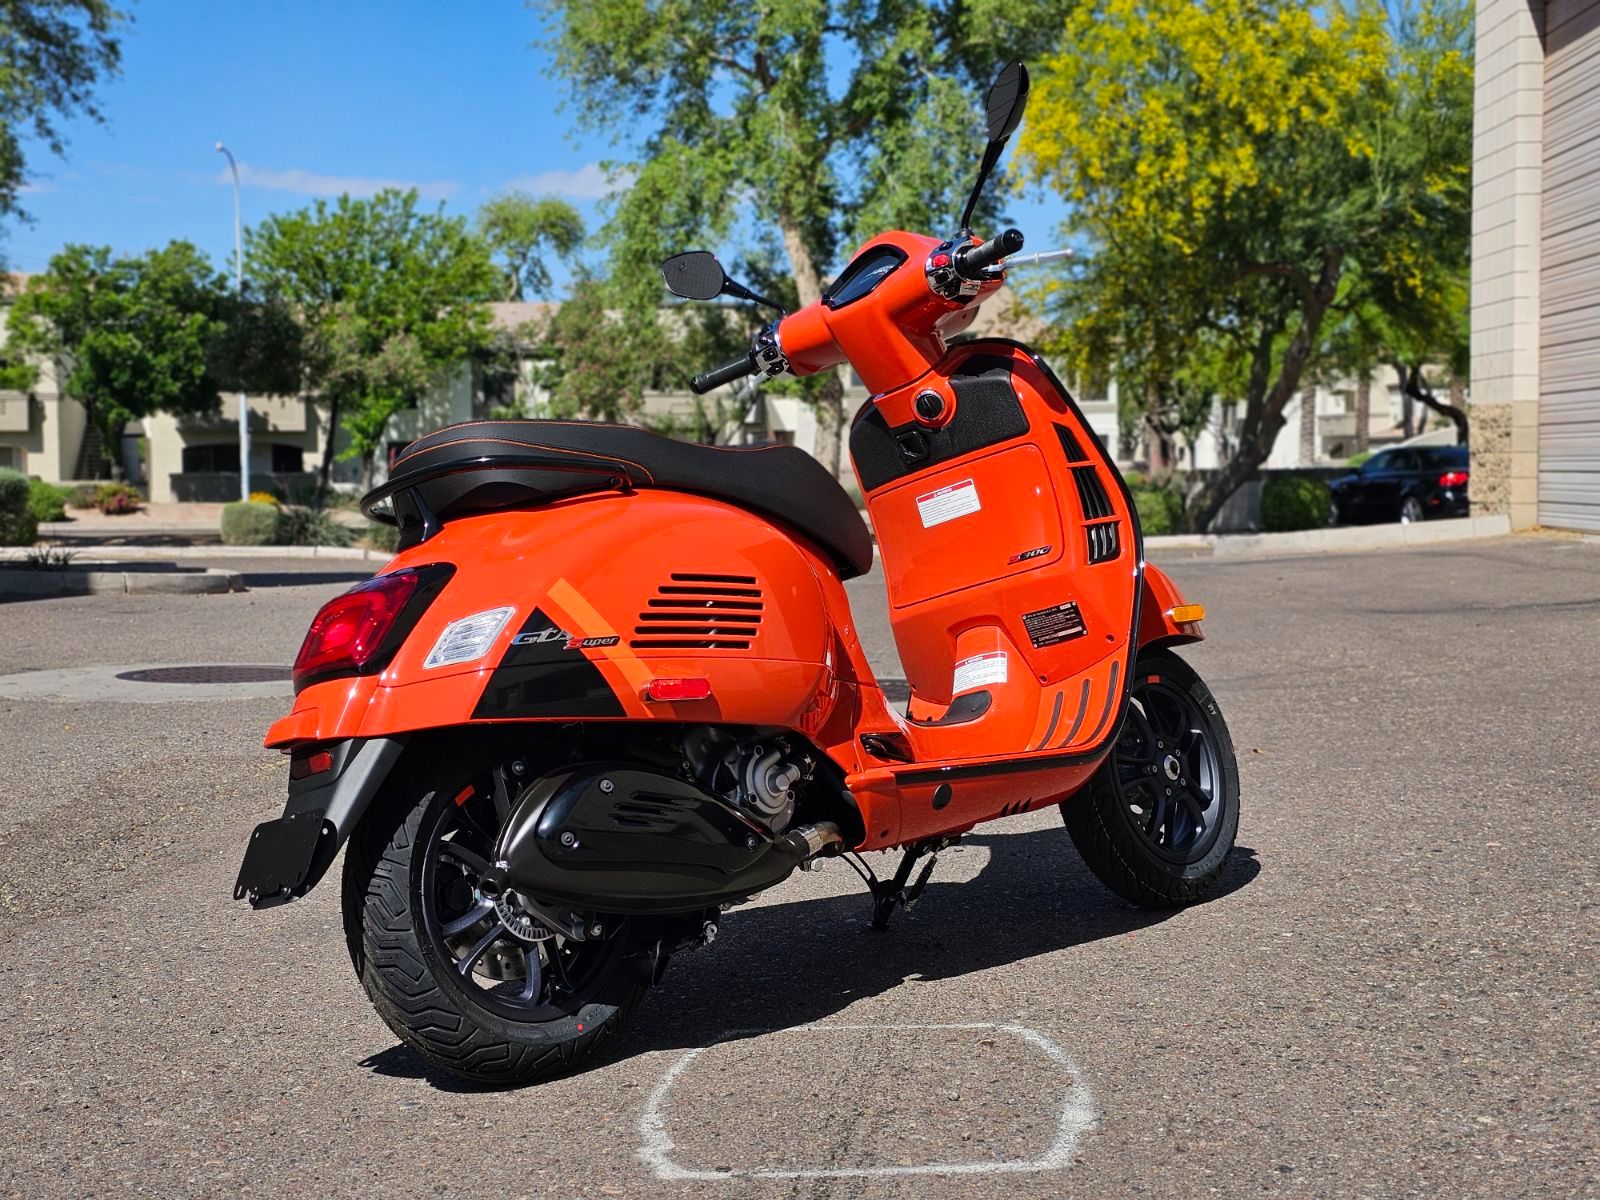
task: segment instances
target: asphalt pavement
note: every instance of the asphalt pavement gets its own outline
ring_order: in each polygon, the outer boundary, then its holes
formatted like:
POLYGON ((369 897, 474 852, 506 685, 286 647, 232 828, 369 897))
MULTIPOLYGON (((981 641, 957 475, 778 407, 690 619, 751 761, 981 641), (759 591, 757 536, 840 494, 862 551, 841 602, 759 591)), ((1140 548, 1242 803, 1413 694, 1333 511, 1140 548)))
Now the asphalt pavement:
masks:
MULTIPOLYGON (((1600 1196, 1600 672, 1600 544, 1526 536, 1379 553, 1234 560, 1173 557, 1164 564, 1207 613, 1208 642, 1185 653, 1216 693, 1240 751, 1244 818, 1222 896, 1182 913, 1148 914, 1117 900, 1084 870, 1053 810, 986 826, 942 860, 922 903, 882 935, 867 933, 867 897, 843 863, 803 875, 729 915, 714 946, 678 958, 623 1036, 583 1073, 519 1091, 475 1091, 430 1074, 379 1021, 348 966, 334 884, 293 905, 257 914, 230 896, 245 837, 280 810, 286 767, 258 739, 285 704, 269 681, 113 699, 86 684, 7 692, 7 676, 50 670, 102 681, 119 673, 73 669, 190 664, 287 664, 317 604, 365 574, 359 561, 205 560, 244 573, 251 591, 223 596, 96 596, 0 602, 0 1195, 709 1197, 1600 1196)), ((897 673, 877 574, 851 585, 859 626, 885 676, 897 673)))

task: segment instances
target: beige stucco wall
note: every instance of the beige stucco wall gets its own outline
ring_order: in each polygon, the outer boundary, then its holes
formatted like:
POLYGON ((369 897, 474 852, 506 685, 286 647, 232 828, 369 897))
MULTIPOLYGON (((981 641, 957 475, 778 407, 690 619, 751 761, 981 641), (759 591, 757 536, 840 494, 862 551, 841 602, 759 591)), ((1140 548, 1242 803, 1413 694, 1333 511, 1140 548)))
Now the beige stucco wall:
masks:
POLYGON ((1538 472, 1540 225, 1543 89, 1542 0, 1478 0, 1476 15, 1476 61, 1471 302, 1473 426, 1472 498, 1475 512, 1509 515, 1515 529, 1536 525, 1538 472))

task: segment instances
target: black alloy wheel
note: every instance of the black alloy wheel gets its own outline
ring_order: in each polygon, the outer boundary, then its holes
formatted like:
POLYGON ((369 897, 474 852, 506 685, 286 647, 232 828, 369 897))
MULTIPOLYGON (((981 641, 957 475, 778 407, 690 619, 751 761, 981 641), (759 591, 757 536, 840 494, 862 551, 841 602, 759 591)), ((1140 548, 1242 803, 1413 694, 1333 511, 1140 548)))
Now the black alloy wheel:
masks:
POLYGON ((1171 908, 1202 901, 1217 885, 1233 847, 1239 820, 1239 778, 1232 740, 1215 700, 1197 673, 1169 649, 1148 647, 1136 656, 1124 720, 1113 747, 1087 785, 1060 805, 1064 822, 1085 863, 1105 885, 1124 898, 1147 908, 1171 908))

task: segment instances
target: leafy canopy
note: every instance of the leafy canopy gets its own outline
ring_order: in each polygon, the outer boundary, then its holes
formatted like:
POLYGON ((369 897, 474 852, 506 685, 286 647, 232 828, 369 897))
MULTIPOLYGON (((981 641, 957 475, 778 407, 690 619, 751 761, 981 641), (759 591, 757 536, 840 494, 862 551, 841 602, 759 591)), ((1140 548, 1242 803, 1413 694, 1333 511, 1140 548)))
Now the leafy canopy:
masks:
POLYGON ((18 214, 21 189, 30 176, 25 139, 35 140, 59 156, 66 148, 61 122, 82 115, 97 121, 103 119, 93 92, 100 80, 117 74, 120 61, 119 28, 125 17, 104 0, 0 0, 0 215, 18 214))
POLYGON ((472 233, 464 219, 419 209, 416 191, 386 190, 367 200, 344 196, 289 214, 273 215, 246 234, 246 270, 258 288, 290 305, 301 325, 305 386, 330 404, 328 443, 331 452, 342 418, 351 439, 345 456, 359 456, 369 467, 392 414, 417 400, 442 372, 489 342, 487 302, 500 294, 504 282, 484 241, 472 233))
POLYGON ((551 278, 546 259, 551 254, 564 260, 576 252, 586 235, 583 221, 575 208, 556 197, 535 198, 523 192, 511 191, 488 200, 477 213, 477 229, 505 268, 505 285, 501 299, 519 302, 529 297, 549 295, 551 278))
POLYGON ((1345 273, 1360 264, 1370 278, 1406 282, 1414 298, 1427 276, 1421 265, 1458 234, 1470 205, 1470 55, 1460 47, 1411 47, 1404 30, 1459 25, 1460 0, 1425 0, 1394 19, 1376 3, 1317 5, 1261 0, 1101 0, 1075 8, 1064 25, 1062 51, 1045 62, 1019 150, 1027 175, 1052 186, 1071 203, 1070 232, 1087 244, 1077 268, 1056 278, 1045 299, 1063 321, 1063 342, 1085 368, 1114 371, 1137 403, 1170 408, 1175 380, 1241 380, 1245 413, 1234 458, 1196 499, 1202 526, 1269 453, 1287 405, 1318 348, 1323 322, 1352 293, 1345 273))
POLYGON ((12 306, 8 319, 8 349, 54 360, 59 366, 62 390, 82 402, 108 445, 114 445, 123 425, 153 412, 196 413, 214 409, 219 391, 213 355, 233 307, 225 282, 199 250, 183 240, 139 256, 116 257, 108 247, 69 245, 52 258, 46 272, 32 276, 12 306))

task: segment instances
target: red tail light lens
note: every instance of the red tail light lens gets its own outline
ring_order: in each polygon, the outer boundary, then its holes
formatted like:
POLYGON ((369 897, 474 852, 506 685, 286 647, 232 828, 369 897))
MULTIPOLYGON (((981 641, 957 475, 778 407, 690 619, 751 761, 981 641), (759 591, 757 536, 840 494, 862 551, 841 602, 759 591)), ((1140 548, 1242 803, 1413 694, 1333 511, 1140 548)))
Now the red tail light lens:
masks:
POLYGON ((1444 473, 1439 478, 1439 486, 1445 488, 1459 487, 1466 484, 1469 479, 1469 472, 1458 470, 1444 473))
POLYGON ((385 666, 429 603, 438 593, 455 569, 447 565, 401 570, 366 581, 324 605, 313 620, 293 666, 293 682, 296 693, 308 684, 336 677, 374 673, 385 666))
POLYGON ((656 678, 647 684, 645 690, 645 700, 658 702, 703 700, 711 697, 711 685, 708 678, 656 678))

